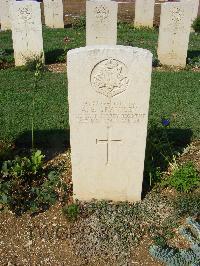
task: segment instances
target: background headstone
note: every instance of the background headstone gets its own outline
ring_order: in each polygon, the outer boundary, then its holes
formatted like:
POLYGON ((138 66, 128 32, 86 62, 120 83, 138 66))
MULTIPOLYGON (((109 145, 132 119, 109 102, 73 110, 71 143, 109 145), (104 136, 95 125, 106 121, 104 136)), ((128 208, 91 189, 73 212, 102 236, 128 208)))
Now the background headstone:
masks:
POLYGON ((117 15, 118 5, 116 2, 108 0, 91 0, 86 2, 86 44, 89 45, 98 45, 96 44, 103 45, 115 45, 117 42, 117 15))
POLYGON ((43 52, 43 46, 42 29, 41 18, 40 3, 32 1, 24 1, 20 2, 13 2, 11 6, 12 35, 14 51, 15 63, 16 66, 25 65, 26 61, 32 58, 40 57, 43 52))
POLYGON ((158 58, 160 62, 164 65, 185 67, 186 63, 187 54, 189 39, 190 32, 191 22, 192 9, 190 7, 190 3, 181 2, 167 3, 162 4, 161 11, 161 18, 159 31, 158 50, 158 58))
MULTIPOLYGON (((181 0, 181 2, 190 2, 190 7, 192 10, 191 25, 192 25, 195 19, 197 18, 198 14, 199 4, 199 0, 181 0)), ((191 31, 193 31, 193 28, 191 27, 191 31)))
POLYGON ((51 28, 64 28, 63 11, 63 4, 62 0, 45 0, 43 1, 44 5, 44 11, 45 21, 45 25, 51 28))
POLYGON ((135 7, 135 17, 134 26, 137 27, 149 27, 149 28, 153 27, 154 11, 155 0, 136 0, 135 7))
POLYGON ((68 52, 68 62, 67 63, 69 102, 70 138, 72 153, 72 174, 74 193, 74 198, 81 200, 101 199, 117 201, 136 201, 141 199, 147 128, 151 78, 152 60, 152 54, 148 51, 143 49, 123 46, 88 46, 88 47, 72 50, 68 52))
POLYGON ((0 17, 1 25, 1 30, 9 30, 11 29, 10 12, 10 5, 13 0, 0 0, 0 13, 1 19, 0 17))

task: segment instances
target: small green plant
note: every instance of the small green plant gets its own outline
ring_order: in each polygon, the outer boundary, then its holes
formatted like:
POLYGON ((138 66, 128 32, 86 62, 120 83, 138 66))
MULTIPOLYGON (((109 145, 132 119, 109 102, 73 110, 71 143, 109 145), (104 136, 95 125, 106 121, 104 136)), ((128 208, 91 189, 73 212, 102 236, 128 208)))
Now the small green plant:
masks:
POLYGON ((160 66, 160 62, 157 57, 153 57, 152 64, 153 67, 159 67, 160 66))
POLYGON ((162 235, 158 235, 154 237, 153 240, 155 245, 162 246, 162 247, 166 246, 166 240, 162 235))
POLYGON ((13 60, 14 60, 12 55, 10 55, 5 51, 7 50, 1 49, 0 50, 0 69, 6 68, 6 66, 9 66, 12 62, 13 64, 13 60))
POLYGON ((79 206, 76 204, 71 204, 71 205, 63 207, 62 211, 64 216, 69 220, 72 221, 76 220, 79 214, 79 206))
POLYGON ((34 149, 34 129, 35 111, 35 99, 37 95, 39 83, 42 77, 42 74, 44 71, 43 55, 42 53, 38 59, 37 57, 36 63, 34 76, 34 80, 32 94, 32 108, 31 125, 31 133, 32 145, 32 149, 34 149))
POLYGON ((192 68, 200 68, 200 56, 192 58, 188 58, 187 61, 187 65, 189 69, 192 68))
POLYGON ((44 157, 46 156, 42 155, 41 151, 37 150, 36 152, 33 152, 30 158, 26 157, 22 157, 16 156, 14 160, 10 161, 11 160, 6 161, 3 163, 1 172, 3 176, 4 177, 8 178, 8 177, 17 179, 22 178, 29 178, 39 173, 40 170, 41 172, 44 157))
POLYGON ((58 185, 60 181, 59 177, 57 172, 53 171, 51 171, 48 175, 47 179, 46 179, 40 187, 33 187, 31 190, 31 191, 35 196, 34 202, 31 205, 31 211, 37 211, 43 207, 47 208, 55 203, 58 198, 58 194, 55 189, 58 185))
POLYGON ((54 171, 46 169, 43 164, 44 155, 39 150, 33 153, 28 157, 24 157, 16 156, 14 160, 11 160, 3 162, 2 167, 0 174, 0 203, 3 207, 7 207, 15 212, 19 214, 29 210, 32 212, 41 211, 49 207, 55 203, 58 198, 58 190, 64 186, 62 182, 59 177, 59 171, 54 171))
POLYGON ((150 254, 155 258, 160 261, 165 263, 165 265, 170 266, 187 266, 191 265, 192 266, 196 266, 200 265, 200 224, 196 221, 193 219, 189 217, 186 221, 186 227, 180 228, 179 232, 190 244, 190 249, 180 249, 172 248, 166 245, 167 246, 152 245, 149 250, 150 254))
POLYGON ((194 31, 199 33, 200 31, 200 16, 198 16, 194 21, 192 25, 192 26, 194 30, 194 31))
POLYGON ((24 68, 26 70, 31 71, 35 71, 39 68, 41 72, 45 70, 44 60, 43 58, 43 54, 39 55, 41 56, 35 56, 30 58, 26 58, 25 60, 26 62, 24 68))
POLYGON ((85 28, 86 24, 86 17, 85 16, 81 16, 77 18, 74 18, 72 24, 73 28, 80 29, 85 28))
POLYGON ((161 184, 163 186, 169 186, 174 188, 178 191, 183 192, 190 192, 197 188, 200 184, 200 176, 196 169, 195 168, 192 162, 189 162, 182 165, 176 167, 173 172, 171 176, 162 181, 161 184))

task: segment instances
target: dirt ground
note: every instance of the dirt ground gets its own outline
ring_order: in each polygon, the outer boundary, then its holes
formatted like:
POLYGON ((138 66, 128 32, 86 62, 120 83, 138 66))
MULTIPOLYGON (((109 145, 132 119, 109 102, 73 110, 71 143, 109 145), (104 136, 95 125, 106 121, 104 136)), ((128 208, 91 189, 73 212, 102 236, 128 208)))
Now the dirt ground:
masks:
MULTIPOLYGON (((71 16, 78 15, 84 15, 85 13, 85 4, 86 0, 63 0, 64 2, 64 17, 65 23, 66 25, 69 21, 71 16)), ((127 21, 130 22, 134 20, 135 6, 135 0, 117 0, 115 1, 119 2, 118 9, 118 19, 123 21, 127 21)), ((156 0, 155 8, 154 23, 157 27, 159 25, 161 5, 160 5, 162 1, 156 0)), ((199 7, 199 16, 200 14, 200 5, 199 7)))
MULTIPOLYGON (((40 265, 42 266, 46 265, 55 266, 81 266, 85 265, 92 266, 106 266, 113 265, 112 261, 102 262, 101 258, 96 258, 90 261, 84 258, 77 256, 71 244, 71 240, 73 237, 73 231, 72 226, 62 215, 60 206, 57 205, 47 211, 34 217, 30 217, 29 215, 23 215, 22 217, 16 218, 14 214, 10 213, 4 213, 0 214, 0 229, 1 233, 0 238, 0 265, 3 266, 26 266, 40 265)), ((149 239, 144 239, 139 247, 136 248, 132 256, 130 265, 139 265, 158 266, 162 265, 152 259, 148 252, 149 239)))

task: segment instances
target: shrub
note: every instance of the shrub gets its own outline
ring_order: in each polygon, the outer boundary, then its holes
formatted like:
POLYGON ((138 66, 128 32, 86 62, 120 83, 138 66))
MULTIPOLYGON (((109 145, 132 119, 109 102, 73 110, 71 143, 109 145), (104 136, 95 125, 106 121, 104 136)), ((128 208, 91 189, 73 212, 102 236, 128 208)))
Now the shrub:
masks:
POLYGON ((195 32, 200 32, 200 16, 198 16, 194 21, 192 25, 193 28, 195 32))
POLYGON ((169 186, 174 188, 178 191, 183 192, 190 192, 195 189, 200 185, 200 176, 196 169, 195 168, 192 162, 189 162, 177 167, 176 167, 171 176, 163 181, 161 183, 162 186, 169 186))

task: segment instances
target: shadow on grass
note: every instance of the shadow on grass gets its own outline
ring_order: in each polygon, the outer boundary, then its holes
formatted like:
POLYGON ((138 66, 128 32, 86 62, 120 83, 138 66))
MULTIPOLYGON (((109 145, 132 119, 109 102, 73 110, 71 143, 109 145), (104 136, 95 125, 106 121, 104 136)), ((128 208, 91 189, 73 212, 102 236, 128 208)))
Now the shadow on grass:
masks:
MULTIPOLYGON (((41 150, 45 152, 47 151, 47 159, 51 159, 55 157, 56 155, 65 151, 70 147, 70 134, 69 130, 58 130, 54 129, 56 130, 36 130, 34 133, 34 147, 41 150)), ((30 149, 31 149, 32 146, 31 131, 26 131, 26 132, 20 135, 15 141, 15 147, 17 150, 30 149)))
MULTIPOLYGON (((173 156, 179 152, 189 144, 191 143, 192 134, 192 130, 188 129, 166 128, 157 127, 153 126, 148 131, 148 135, 147 140, 144 172, 144 176, 142 198, 148 193, 157 182, 159 182, 158 170, 159 168, 159 173, 166 171, 169 165, 169 162, 172 162, 173 156)), ((70 147, 70 133, 69 128, 65 130, 40 130, 36 131, 34 136, 35 140, 35 148, 42 150, 45 155, 47 160, 51 160, 58 154, 66 151, 66 149, 70 147)), ((15 141, 15 149, 18 155, 24 150, 31 150, 31 131, 27 131, 19 136, 15 141)), ((14 157, 14 151, 13 154, 14 157)))
POLYGON ((192 134, 192 130, 188 129, 168 128, 152 126, 148 131, 145 160, 144 165, 144 171, 143 190, 142 197, 144 197, 159 180, 159 173, 167 170, 169 163, 173 161, 173 156, 180 152, 191 142, 192 134))
POLYGON ((52 51, 45 52, 45 63, 47 64, 51 64, 55 63, 60 62, 60 60, 63 56, 64 58, 64 49, 56 49, 54 50, 50 50, 52 51))
POLYGON ((195 50, 193 51, 188 51, 187 55, 187 59, 190 58, 191 59, 195 58, 200 57, 200 50, 195 50))

